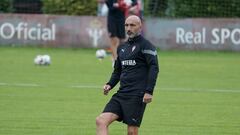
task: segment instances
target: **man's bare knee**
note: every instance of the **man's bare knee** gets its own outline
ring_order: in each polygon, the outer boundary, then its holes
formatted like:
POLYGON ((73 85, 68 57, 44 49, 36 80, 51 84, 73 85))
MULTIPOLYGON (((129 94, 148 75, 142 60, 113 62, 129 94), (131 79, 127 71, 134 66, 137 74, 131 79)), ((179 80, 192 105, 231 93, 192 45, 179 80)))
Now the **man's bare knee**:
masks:
POLYGON ((108 126, 108 124, 106 120, 104 120, 104 118, 100 116, 96 117, 96 125, 99 126, 108 126))
POLYGON ((110 124, 117 119, 118 119, 118 116, 116 114, 110 113, 103 113, 99 115, 96 119, 96 125, 99 126, 109 126, 109 124, 110 124))

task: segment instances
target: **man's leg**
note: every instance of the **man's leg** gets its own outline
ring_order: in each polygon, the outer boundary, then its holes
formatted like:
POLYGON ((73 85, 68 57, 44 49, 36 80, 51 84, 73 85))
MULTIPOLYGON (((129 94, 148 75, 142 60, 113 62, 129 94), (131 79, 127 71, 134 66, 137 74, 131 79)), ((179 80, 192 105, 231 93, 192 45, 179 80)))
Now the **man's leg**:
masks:
POLYGON ((140 127, 134 126, 129 126, 128 124, 128 135, 138 135, 138 128, 140 127))
POLYGON ((113 61, 115 61, 117 57, 117 48, 120 43, 120 41, 118 37, 110 37, 111 47, 112 51, 113 61))
POLYGON ((96 126, 97 126, 96 130, 96 134, 99 135, 108 135, 108 127, 113 121, 117 120, 119 116, 113 113, 107 112, 105 113, 103 113, 99 115, 96 119, 96 126))

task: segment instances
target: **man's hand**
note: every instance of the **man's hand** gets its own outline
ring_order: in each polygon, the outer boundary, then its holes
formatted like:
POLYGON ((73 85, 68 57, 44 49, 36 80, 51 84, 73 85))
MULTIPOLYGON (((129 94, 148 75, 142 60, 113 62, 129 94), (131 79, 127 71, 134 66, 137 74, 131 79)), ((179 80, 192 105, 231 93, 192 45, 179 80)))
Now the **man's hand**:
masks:
POLYGON ((110 90, 111 90, 111 86, 107 84, 103 86, 103 89, 104 95, 107 95, 110 90))
POLYGON ((151 94, 145 93, 143 98, 143 102, 146 103, 150 103, 152 101, 152 97, 153 97, 151 94))
POLYGON ((113 7, 118 8, 119 6, 119 4, 117 3, 113 3, 113 7))

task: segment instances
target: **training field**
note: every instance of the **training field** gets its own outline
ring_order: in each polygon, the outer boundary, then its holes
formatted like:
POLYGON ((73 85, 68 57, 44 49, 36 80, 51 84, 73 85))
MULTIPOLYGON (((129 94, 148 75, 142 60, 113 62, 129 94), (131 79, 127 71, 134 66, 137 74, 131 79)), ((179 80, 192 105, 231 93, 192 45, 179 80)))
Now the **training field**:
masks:
MULTIPOLYGON (((95 50, 89 49, 53 49, 0 47, 0 135, 95 135, 95 118, 102 110, 106 103, 117 89, 116 87, 108 96, 103 96, 101 89, 103 85, 109 78, 112 70, 110 56, 101 61, 95 58, 95 50), (49 54, 52 59, 52 65, 45 67, 35 66, 32 61, 37 54, 49 54)), ((159 51, 160 71, 159 77, 154 94, 153 102, 147 106, 140 131, 140 135, 240 135, 240 53, 222 52, 199 52, 169 51, 163 52, 159 51)), ((120 123, 116 122, 110 126, 110 131, 111 135, 122 135, 126 134, 126 126, 120 123)))

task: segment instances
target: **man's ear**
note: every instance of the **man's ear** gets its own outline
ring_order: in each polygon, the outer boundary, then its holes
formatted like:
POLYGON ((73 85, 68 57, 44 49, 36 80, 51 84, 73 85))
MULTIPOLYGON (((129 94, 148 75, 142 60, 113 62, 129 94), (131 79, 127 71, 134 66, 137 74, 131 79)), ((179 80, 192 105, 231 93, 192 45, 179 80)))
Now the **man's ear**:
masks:
POLYGON ((142 25, 140 25, 139 28, 139 33, 143 32, 142 31, 142 25))

